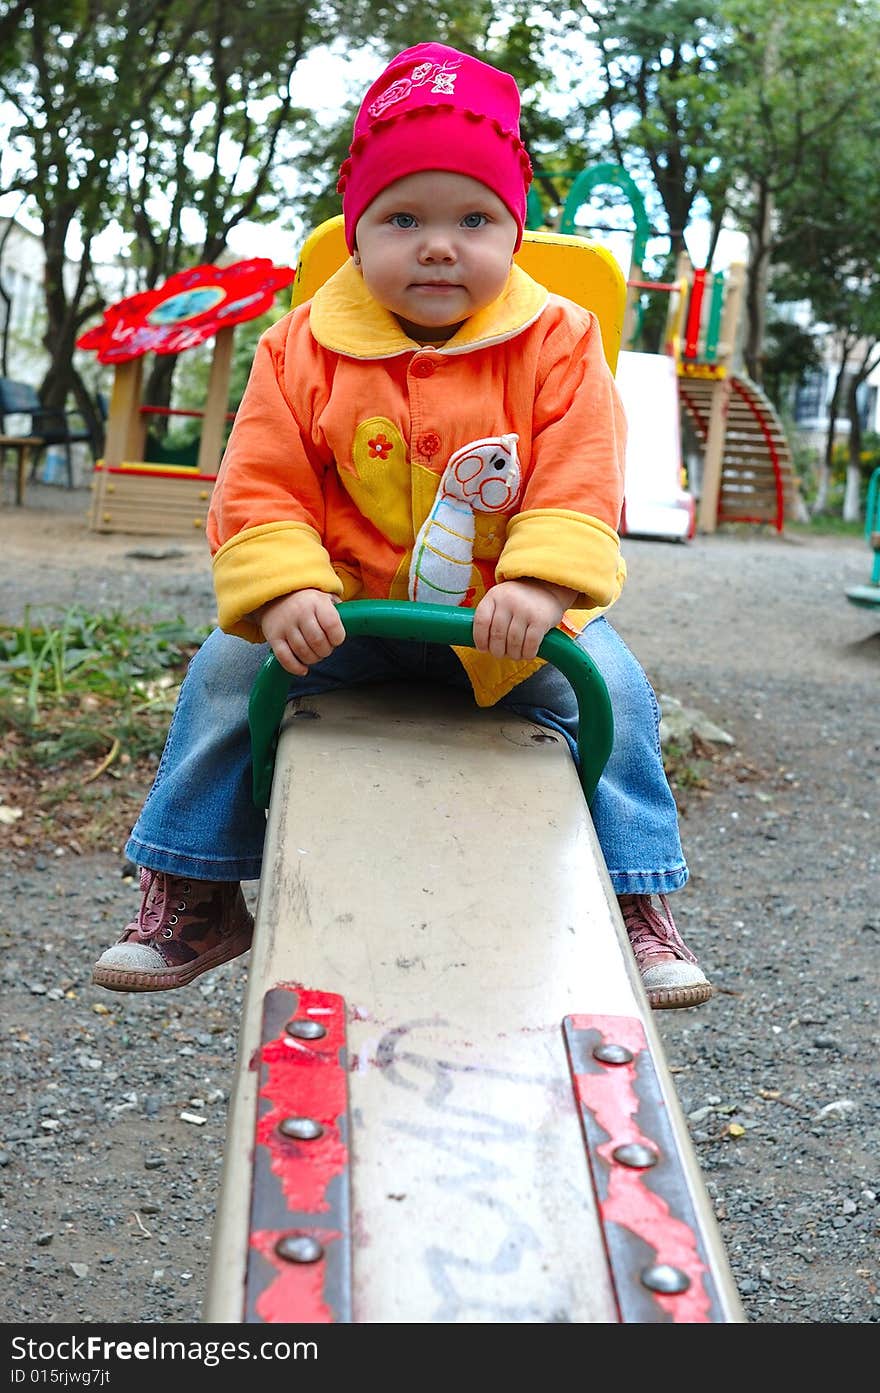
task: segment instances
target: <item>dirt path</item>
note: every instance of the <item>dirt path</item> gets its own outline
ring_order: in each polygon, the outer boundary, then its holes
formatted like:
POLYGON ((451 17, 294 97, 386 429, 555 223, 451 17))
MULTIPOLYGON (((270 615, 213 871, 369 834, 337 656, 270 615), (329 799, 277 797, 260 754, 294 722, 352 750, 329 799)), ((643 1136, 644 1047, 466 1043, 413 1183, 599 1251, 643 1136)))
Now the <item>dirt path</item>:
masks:
MULTIPOLYGON (((613 618, 660 691, 699 708, 735 737, 733 750, 704 770, 707 786, 682 790, 682 833, 693 877, 674 905, 679 922, 720 991, 698 1011, 658 1013, 659 1024, 748 1318, 759 1323, 869 1322, 880 1319, 878 1252, 880 1169, 877 961, 880 933, 877 815, 880 616, 847 605, 844 589, 869 577, 868 549, 860 541, 811 538, 801 543, 753 533, 700 538, 686 545, 627 540, 630 580, 613 618)), ((4 1134, 0 1147, 0 1320, 189 1322, 200 1317, 245 965, 231 964, 174 998, 108 1000, 88 983, 92 960, 117 934, 136 900, 116 845, 85 859, 58 845, 17 853, 1 830, 4 1134), (194 1109, 206 1118, 198 1128, 179 1118, 194 1109)), ((86 493, 37 487, 23 509, 1 508, 2 622, 19 619, 26 605, 135 610, 208 622, 214 609, 204 541, 99 537, 85 529, 86 493)))

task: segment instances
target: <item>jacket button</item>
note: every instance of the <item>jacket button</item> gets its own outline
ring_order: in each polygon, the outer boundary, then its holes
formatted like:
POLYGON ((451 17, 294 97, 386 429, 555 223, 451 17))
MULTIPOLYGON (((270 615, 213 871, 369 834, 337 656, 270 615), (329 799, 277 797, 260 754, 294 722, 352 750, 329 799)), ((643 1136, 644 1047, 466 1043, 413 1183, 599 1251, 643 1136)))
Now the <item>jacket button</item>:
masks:
POLYGON ((441 444, 440 436, 434 431, 427 431, 419 436, 416 443, 419 454, 426 457, 432 457, 439 451, 441 444))
POLYGON ((413 362, 411 370, 412 375, 418 378, 427 378, 433 375, 436 369, 436 365, 427 357, 420 357, 413 362))

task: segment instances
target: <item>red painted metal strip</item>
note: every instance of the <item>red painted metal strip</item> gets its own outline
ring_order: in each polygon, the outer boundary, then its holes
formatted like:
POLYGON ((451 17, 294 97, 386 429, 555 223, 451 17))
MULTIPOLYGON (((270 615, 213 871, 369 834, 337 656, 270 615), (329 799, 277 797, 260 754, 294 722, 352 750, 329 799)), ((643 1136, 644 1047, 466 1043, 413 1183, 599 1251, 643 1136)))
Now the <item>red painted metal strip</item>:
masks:
POLYGON ((345 1002, 342 996, 293 984, 266 992, 262 1044, 254 1066, 260 1069, 246 1298, 247 1319, 271 1322, 329 1323, 350 1320, 350 1262, 348 1105, 345 1002), (294 1237, 313 1241, 319 1253, 317 1260, 297 1262, 283 1257, 277 1247, 280 1240, 294 1237), (319 1135, 304 1139, 285 1132, 291 1122, 305 1119, 319 1135), (303 1027, 324 1032, 314 1038, 297 1032, 303 1027))
POLYGON ((718 1318, 720 1306, 684 1171, 641 1021, 631 1017, 573 1016, 565 1020, 566 1041, 613 1282, 622 1319, 642 1322, 707 1323, 718 1318), (647 1287, 643 1277, 656 1265, 668 1265, 686 1278, 686 1289, 672 1293, 658 1292, 647 1287), (646 1165, 624 1165, 615 1155, 620 1146, 645 1147, 648 1157, 646 1165), (620 1063, 605 1063, 596 1057, 595 1050, 612 1044, 622 1048, 631 1057, 620 1063))
POLYGON ((341 1137, 340 1122, 347 1110, 347 1075, 339 1061, 345 1049, 344 999, 334 994, 300 989, 298 1009, 292 1019, 319 1023, 328 1031, 324 1038, 317 1040, 296 1039, 283 1030, 280 1037, 263 1045, 262 1061, 267 1077, 259 1097, 270 1102, 270 1109, 257 1120, 256 1141, 269 1149, 272 1172, 278 1177, 289 1208, 316 1213, 330 1209, 325 1195, 331 1178, 345 1171, 349 1152, 341 1137), (291 1115, 311 1118, 325 1128, 322 1137, 306 1142, 293 1142, 278 1131, 279 1123, 291 1115))
MULTIPOLYGON (((273 1269, 275 1276, 266 1286, 257 1300, 256 1307, 260 1321, 268 1323, 334 1323, 338 1318, 325 1296, 325 1269, 323 1263, 292 1263, 280 1257, 275 1250, 276 1245, 290 1230, 258 1230, 250 1234, 250 1245, 273 1269)), ((325 1251, 333 1243, 340 1241, 343 1236, 339 1231, 312 1227, 307 1230, 309 1236, 318 1239, 325 1251)), ((306 1233, 305 1229, 297 1229, 298 1233, 306 1233)))

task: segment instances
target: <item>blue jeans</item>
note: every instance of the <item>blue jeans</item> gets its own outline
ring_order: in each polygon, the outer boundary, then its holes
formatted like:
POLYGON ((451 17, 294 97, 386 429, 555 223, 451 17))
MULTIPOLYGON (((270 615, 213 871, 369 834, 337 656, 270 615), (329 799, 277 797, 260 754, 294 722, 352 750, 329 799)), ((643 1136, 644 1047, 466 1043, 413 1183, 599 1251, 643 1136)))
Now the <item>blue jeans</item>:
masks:
MULTIPOLYGON (((258 879, 261 871, 266 814, 253 803, 248 701, 252 685, 270 649, 214 630, 191 661, 180 692, 155 780, 125 849, 134 864, 202 880, 231 881, 258 879)), ((615 729, 613 746, 590 811, 615 893, 669 893, 682 887, 689 878, 680 843, 677 810, 666 779, 660 751, 658 703, 644 672, 610 624, 603 617, 590 624, 578 640, 602 673, 611 699, 615 729)), ((454 652, 442 645, 351 636, 327 658, 311 667, 306 677, 290 677, 291 699, 362 684, 411 679, 470 690, 469 682, 454 652)), ((499 705, 565 736, 576 758, 577 704, 569 681, 549 663, 514 689, 499 705)))

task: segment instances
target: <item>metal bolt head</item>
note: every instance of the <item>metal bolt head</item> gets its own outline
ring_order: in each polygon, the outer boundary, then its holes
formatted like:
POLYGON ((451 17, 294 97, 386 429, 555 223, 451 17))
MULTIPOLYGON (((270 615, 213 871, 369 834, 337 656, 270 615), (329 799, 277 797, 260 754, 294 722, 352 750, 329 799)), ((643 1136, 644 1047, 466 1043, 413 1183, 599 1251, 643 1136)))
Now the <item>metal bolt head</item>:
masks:
POLYGON ((309 1235, 291 1233, 282 1236, 275 1244, 275 1252, 283 1259, 290 1262, 306 1264, 316 1262, 324 1256, 324 1249, 320 1242, 309 1235))
POLYGON ((319 1039, 326 1035, 326 1028, 315 1020, 295 1019, 288 1022, 284 1028, 289 1035, 302 1039, 319 1039))
POLYGON ((674 1294, 682 1292, 688 1289, 691 1283, 687 1274, 681 1270, 669 1264, 660 1263, 644 1269, 641 1274, 641 1281, 644 1286, 653 1291, 664 1294, 674 1294))
POLYGON ((640 1143, 633 1142, 622 1144, 613 1150, 612 1154, 614 1159, 627 1167, 644 1169, 652 1167, 657 1164, 659 1157, 656 1151, 640 1143))
POLYGON ((311 1140, 316 1139, 323 1135, 324 1129, 321 1124, 311 1118, 290 1116, 281 1120, 278 1129, 281 1134, 286 1137, 299 1140, 311 1140))
POLYGON ((593 1051, 593 1057, 603 1063, 617 1065, 631 1062, 634 1054, 625 1046, 614 1043, 608 1043, 597 1046, 593 1051))

